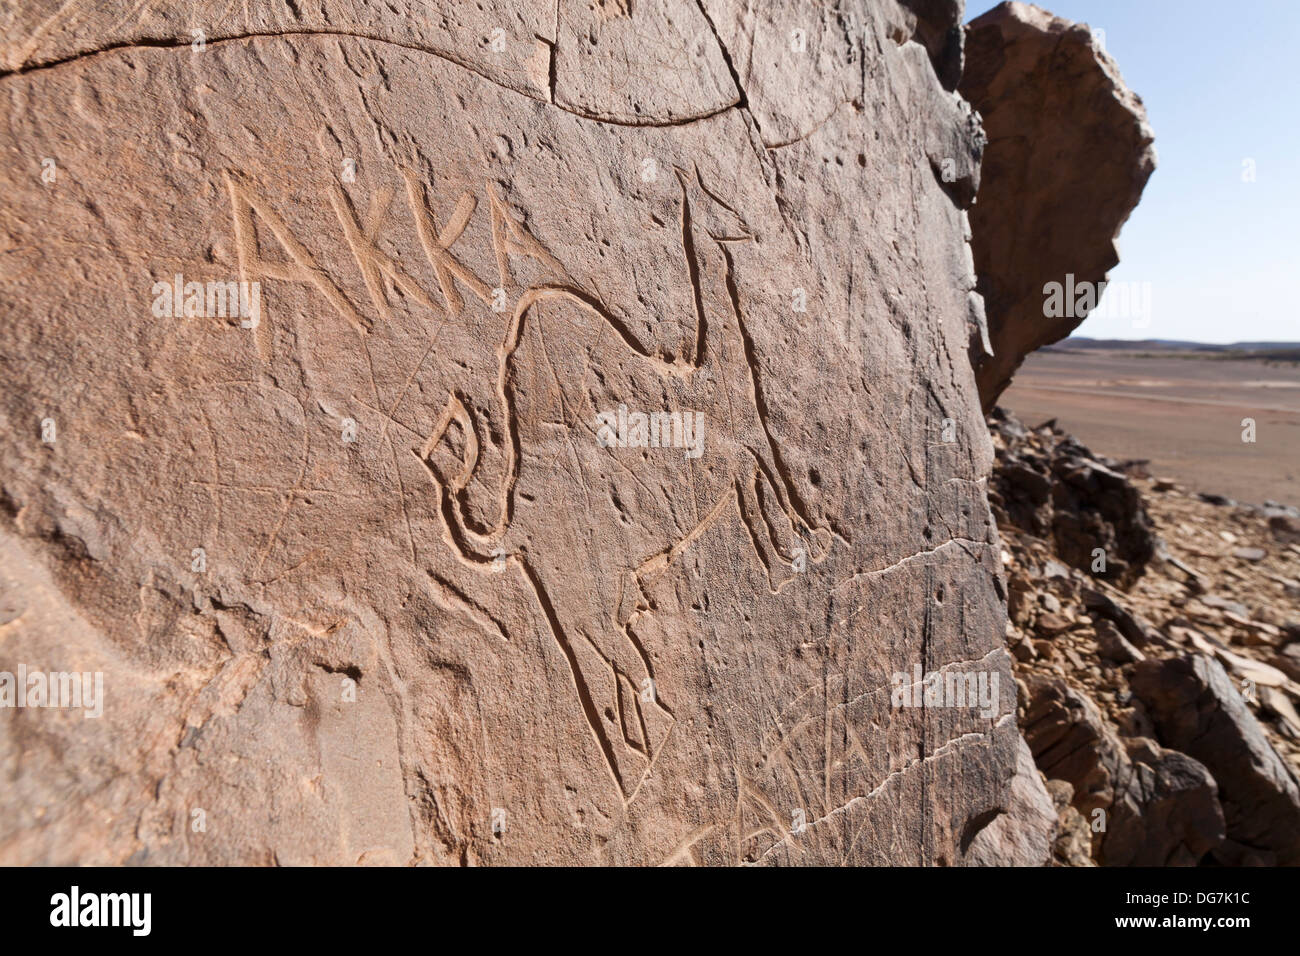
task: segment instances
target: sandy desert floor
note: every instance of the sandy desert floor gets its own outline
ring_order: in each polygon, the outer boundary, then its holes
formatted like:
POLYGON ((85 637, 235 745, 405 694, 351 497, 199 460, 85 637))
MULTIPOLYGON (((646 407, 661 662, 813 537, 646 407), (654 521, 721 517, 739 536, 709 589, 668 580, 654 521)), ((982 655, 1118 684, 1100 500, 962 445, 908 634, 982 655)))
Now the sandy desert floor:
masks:
POLYGON ((1225 495, 1244 502, 1259 503, 1268 500, 1300 506, 1300 365, 1259 361, 1155 356, 1103 351, 1050 351, 1031 354, 1000 402, 1031 426, 1051 418, 1097 452, 1117 459, 1150 458, 1152 474, 1174 478, 1192 490, 1225 495), (1243 442, 1243 418, 1255 420, 1255 443, 1243 442))

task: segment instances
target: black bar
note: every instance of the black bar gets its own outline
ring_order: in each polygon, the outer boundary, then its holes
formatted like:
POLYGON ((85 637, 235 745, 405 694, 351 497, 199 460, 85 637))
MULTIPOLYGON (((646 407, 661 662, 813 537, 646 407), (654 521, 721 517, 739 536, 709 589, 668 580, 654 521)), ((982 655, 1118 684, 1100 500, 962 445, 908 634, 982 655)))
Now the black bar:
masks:
POLYGON ((817 938, 847 932, 867 947, 896 935, 984 946, 1012 931, 1027 941, 1184 940, 1194 934, 1227 946, 1258 931, 1276 935, 1293 928, 1300 869, 1057 869, 1037 870, 807 869, 760 872, 637 870, 162 869, 51 868, 0 869, 0 902, 6 942, 67 939, 217 945, 340 945, 410 937, 413 949, 462 948, 471 938, 496 947, 516 937, 525 945, 603 946, 595 942, 692 940, 692 948, 712 933, 724 939, 781 932, 817 938), (136 936, 127 910, 119 927, 51 926, 59 893, 69 898, 75 885, 83 906, 89 894, 149 894, 149 935, 136 936), (837 929, 821 928, 827 917, 837 929))

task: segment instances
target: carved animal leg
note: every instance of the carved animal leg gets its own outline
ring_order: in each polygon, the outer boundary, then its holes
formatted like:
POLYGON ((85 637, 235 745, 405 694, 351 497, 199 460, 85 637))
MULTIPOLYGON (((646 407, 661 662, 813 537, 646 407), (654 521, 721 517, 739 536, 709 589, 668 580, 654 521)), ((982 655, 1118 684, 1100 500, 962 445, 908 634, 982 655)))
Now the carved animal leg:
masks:
POLYGON ((750 475, 736 479, 736 497, 738 514, 746 530, 758 561, 768 577, 769 591, 777 594, 793 575, 777 571, 782 562, 782 556, 774 541, 769 523, 760 506, 756 490, 759 472, 755 468, 750 475))
POLYGON ((770 542, 781 558, 797 572, 804 568, 798 566, 807 562, 819 563, 828 552, 831 540, 828 529, 811 527, 793 504, 789 488, 761 457, 754 455, 756 465, 752 485, 757 507, 762 514, 770 542))
MULTIPOLYGON (((657 701, 657 690, 642 666, 640 647, 621 648, 619 654, 611 653, 580 628, 566 629, 538 574, 524 557, 512 556, 507 560, 520 572, 532 592, 552 634, 570 669, 576 696, 602 756, 625 804, 630 803, 662 750, 672 726, 673 716, 657 701)), ((614 635, 614 640, 631 639, 629 635, 614 635)))
POLYGON ((651 612, 653 608, 645 591, 645 585, 664 573, 674 561, 718 519, 735 499, 735 489, 729 489, 715 503, 708 513, 691 529, 669 547, 649 557, 636 567, 624 572, 620 585, 617 602, 616 621, 622 627, 626 628, 640 616, 651 612))
POLYGON ((755 411, 762 440, 749 449, 758 469, 757 481, 763 482, 760 505, 765 516, 781 511, 786 524, 800 540, 799 544, 783 549, 780 540, 782 532, 767 521, 770 541, 785 560, 792 562, 796 554, 792 547, 798 547, 813 563, 820 563, 829 551, 832 538, 830 529, 814 526, 782 464, 780 450, 769 429, 767 418, 768 413, 752 339, 741 311, 732 255, 722 242, 713 242, 718 254, 707 259, 718 263, 721 274, 719 283, 727 288, 726 305, 727 323, 734 333, 730 348, 743 356, 748 397, 755 411), (770 491, 771 505, 767 500, 770 491))

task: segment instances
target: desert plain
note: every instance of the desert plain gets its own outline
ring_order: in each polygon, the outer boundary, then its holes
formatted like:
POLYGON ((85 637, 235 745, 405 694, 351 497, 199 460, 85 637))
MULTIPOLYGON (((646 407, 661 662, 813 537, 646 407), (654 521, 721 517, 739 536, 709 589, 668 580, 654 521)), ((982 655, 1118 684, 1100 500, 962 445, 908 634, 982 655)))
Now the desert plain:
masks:
POLYGON ((1257 504, 1269 500, 1291 505, 1300 504, 1300 363, 1257 359, 1221 358, 1206 352, 1143 352, 1058 348, 1031 354, 1000 401, 1031 426, 1056 417, 1061 427, 1098 452, 1119 459, 1149 459, 1151 474, 1176 480, 1191 490, 1257 504), (1254 420, 1254 442, 1250 439, 1248 419, 1254 420))

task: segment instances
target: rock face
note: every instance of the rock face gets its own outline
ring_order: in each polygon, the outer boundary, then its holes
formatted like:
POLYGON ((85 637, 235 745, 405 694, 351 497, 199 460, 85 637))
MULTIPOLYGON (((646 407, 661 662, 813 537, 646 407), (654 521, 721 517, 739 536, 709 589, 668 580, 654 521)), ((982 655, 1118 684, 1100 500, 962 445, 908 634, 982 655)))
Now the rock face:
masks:
POLYGON ((1084 284, 1099 285, 1119 259, 1113 243, 1156 165, 1153 138, 1141 100, 1125 86, 1116 65, 1087 26, 1061 19, 1027 3, 1005 2, 968 24, 965 68, 959 89, 979 112, 988 138, 977 202, 970 214, 978 289, 983 294, 992 355, 976 342, 971 349, 984 408, 990 410, 1027 353, 1068 336, 1093 307, 1084 284), (1047 283, 1060 283, 1063 300, 1060 311, 1048 304, 1047 283))
POLYGON ((1028 746, 1022 739, 1018 747, 1017 766, 1007 807, 973 836, 963 862, 988 866, 1043 866, 1050 864, 1054 844, 1060 827, 1058 812, 1045 787, 1028 746))
POLYGON ((252 10, 123 0, 41 14, 27 6, 5 15, 0 290, 4 343, 0 671, 103 672, 102 717, 33 705, 0 710, 0 863, 961 863, 989 824, 1033 798, 1038 777, 1021 778, 997 543, 984 489, 993 456, 966 350, 973 304, 963 198, 975 191, 981 140, 972 112, 949 90, 961 4, 852 3, 847 12, 790 3, 688 2, 430 5, 328 2, 252 10), (894 706, 898 681, 919 673, 990 689, 994 706, 894 706))

